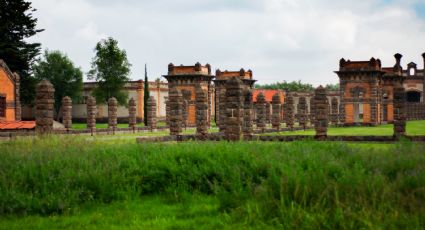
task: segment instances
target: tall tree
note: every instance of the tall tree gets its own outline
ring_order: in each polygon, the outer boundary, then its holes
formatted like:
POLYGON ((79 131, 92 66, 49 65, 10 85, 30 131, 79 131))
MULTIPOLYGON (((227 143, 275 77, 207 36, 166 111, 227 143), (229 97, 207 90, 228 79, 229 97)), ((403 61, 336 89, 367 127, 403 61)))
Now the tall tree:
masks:
POLYGON ((266 89, 281 89, 290 92, 309 91, 313 91, 314 89, 314 87, 310 84, 306 83, 302 83, 299 79, 298 81, 294 81, 288 82, 287 81, 272 83, 273 84, 256 85, 255 88, 266 89))
POLYGON ((149 89, 149 85, 147 73, 147 66, 145 63, 145 70, 144 87, 144 123, 146 127, 147 125, 147 115, 148 111, 147 104, 148 101, 150 96, 149 89))
POLYGON ((71 60, 64 54, 59 51, 50 51, 46 50, 42 58, 38 60, 34 66, 33 65, 35 79, 39 80, 43 79, 47 79, 54 85, 55 89, 55 110, 59 118, 62 98, 65 96, 70 96, 74 101, 79 96, 83 88, 83 76, 82 72, 80 68, 75 67, 71 60))
POLYGON ((36 10, 32 8, 31 3, 23 0, 0 0, 0 58, 6 62, 11 70, 17 72, 21 77, 21 98, 24 104, 29 104, 33 101, 35 93, 35 79, 31 75, 31 67, 34 62, 36 57, 40 52, 41 43, 34 43, 28 42, 27 38, 31 37, 38 33, 43 31, 43 29, 36 29, 37 19, 33 17, 33 14, 36 10))
POLYGON ((126 83, 129 79, 130 69, 131 65, 128 61, 126 51, 119 48, 118 43, 115 39, 109 37, 98 42, 95 48, 95 56, 92 60, 91 69, 88 74, 88 78, 96 80, 98 82, 98 86, 94 89, 93 94, 97 101, 106 103, 109 98, 115 97, 120 105, 126 105, 128 94, 123 90, 126 83))

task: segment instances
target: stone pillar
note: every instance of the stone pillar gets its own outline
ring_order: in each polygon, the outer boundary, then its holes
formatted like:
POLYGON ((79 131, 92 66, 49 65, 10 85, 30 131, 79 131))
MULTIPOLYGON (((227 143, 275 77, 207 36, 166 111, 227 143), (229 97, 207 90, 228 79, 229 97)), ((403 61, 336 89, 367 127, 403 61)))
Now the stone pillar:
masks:
POLYGON ((235 76, 226 82, 226 119, 225 136, 226 140, 231 141, 237 141, 241 140, 242 134, 242 129, 244 109, 243 104, 244 99, 243 96, 243 88, 242 81, 235 76))
POLYGON ((147 123, 149 128, 151 132, 155 129, 157 128, 157 107, 155 98, 152 96, 150 96, 147 102, 147 123))
POLYGON ((305 129, 308 121, 307 107, 307 103, 306 98, 302 96, 302 97, 299 98, 298 106, 297 107, 298 109, 299 125, 305 129))
POLYGON ((257 129, 261 130, 261 132, 264 132, 266 127, 266 102, 264 94, 261 92, 257 95, 256 112, 256 121, 257 129))
POLYGON ((183 98, 182 109, 182 127, 184 127, 185 131, 188 125, 188 116, 189 116, 188 112, 189 108, 189 104, 188 100, 184 100, 183 98))
POLYGON ((340 96, 339 115, 339 122, 342 124, 346 123, 345 122, 345 95, 346 82, 341 80, 340 79, 340 84, 339 88, 340 96))
POLYGON ((314 95, 310 98, 310 111, 309 118, 311 123, 314 123, 315 117, 315 110, 314 95))
POLYGON ((112 129, 113 134, 114 134, 117 127, 117 103, 118 105, 116 98, 113 97, 108 100, 108 128, 111 129, 112 129))
POLYGON ((338 99, 335 97, 334 96, 331 100, 331 121, 333 125, 337 125, 338 123, 338 99))
POLYGON ((315 137, 318 139, 324 139, 327 137, 328 117, 329 104, 326 95, 326 90, 324 87, 320 86, 315 90, 314 101, 315 119, 314 124, 316 133, 315 137))
POLYGON ((35 109, 36 109, 35 113, 36 123, 36 132, 41 135, 48 134, 52 133, 53 127, 54 105, 54 94, 55 90, 52 84, 47 80, 42 80, 36 87, 35 109))
POLYGON ((266 102, 265 114, 266 120, 266 124, 270 124, 271 122, 271 106, 270 102, 266 102))
POLYGON ((97 109, 95 97, 89 96, 86 101, 87 105, 87 129, 91 130, 93 136, 93 131, 97 130, 96 129, 96 119, 97 109))
POLYGON ((285 102, 286 102, 284 106, 285 116, 285 120, 286 126, 292 130, 294 126, 294 100, 292 95, 287 95, 285 102))
POLYGON ((226 116, 226 89, 223 87, 222 86, 219 95, 220 96, 219 99, 219 130, 220 132, 224 132, 225 128, 226 116))
POLYGON ((128 105, 129 117, 129 127, 133 129, 133 131, 135 130, 137 122, 136 111, 137 111, 136 104, 135 100, 132 97, 129 101, 128 105))
POLYGON ((199 140, 206 140, 208 136, 208 116, 209 110, 208 101, 208 93, 207 93, 202 89, 200 85, 197 85, 196 90, 196 102, 195 106, 196 114, 196 135, 199 140))
POLYGON ((394 98, 393 102, 394 110, 394 137, 398 137, 402 136, 406 134, 406 111, 405 107, 406 99, 405 91, 403 87, 395 87, 394 90, 394 98))
POLYGON ((281 105, 281 101, 280 97, 278 93, 276 93, 272 98, 272 121, 271 121, 273 129, 276 129, 278 132, 280 129, 280 124, 281 122, 280 117, 281 105))
POLYGON ((68 130, 72 128, 72 101, 70 97, 66 96, 62 98, 62 117, 64 128, 68 130))
POLYGON ((13 73, 15 80, 15 119, 16 121, 20 121, 22 116, 22 111, 20 99, 20 77, 17 73, 13 73))
POLYGON ((169 126, 170 112, 169 98, 168 100, 169 97, 167 97, 165 101, 166 111, 166 125, 169 126))
POLYGON ((174 136, 179 135, 181 135, 182 129, 182 124, 183 120, 182 115, 182 107, 183 101, 181 91, 180 91, 173 87, 169 91, 169 102, 170 110, 169 123, 170 135, 174 136))
POLYGON ((245 140, 249 140, 252 139, 253 133, 253 103, 252 96, 253 98, 252 92, 249 88, 244 91, 244 107, 243 126, 243 135, 245 140))
POLYGON ((378 96, 379 98, 378 89, 378 82, 372 82, 371 93, 371 102, 370 106, 371 112, 370 117, 371 115, 371 124, 373 125, 377 125, 378 123, 378 96))

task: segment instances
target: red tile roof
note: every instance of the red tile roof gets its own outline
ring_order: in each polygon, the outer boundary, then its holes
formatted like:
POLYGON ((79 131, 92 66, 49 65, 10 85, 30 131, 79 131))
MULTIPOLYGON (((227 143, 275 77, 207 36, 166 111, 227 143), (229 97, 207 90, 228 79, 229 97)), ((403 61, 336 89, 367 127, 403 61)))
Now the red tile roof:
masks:
POLYGON ((36 125, 35 122, 36 121, 0 121, 0 130, 7 130, 24 129, 34 129, 36 125))
POLYGON ((257 96, 261 91, 264 95, 267 103, 272 101, 272 97, 277 93, 279 93, 280 94, 282 103, 284 102, 284 99, 285 95, 284 91, 280 90, 276 90, 260 89, 254 89, 253 92, 253 101, 256 102, 257 98, 257 96))

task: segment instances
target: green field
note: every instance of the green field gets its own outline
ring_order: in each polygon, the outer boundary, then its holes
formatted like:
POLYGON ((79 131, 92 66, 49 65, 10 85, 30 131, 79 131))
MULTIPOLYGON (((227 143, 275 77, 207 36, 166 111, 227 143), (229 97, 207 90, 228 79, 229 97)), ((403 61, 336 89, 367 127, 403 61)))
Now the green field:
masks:
POLYGON ((425 224, 425 145, 420 143, 401 142, 394 144, 353 144, 306 141, 287 143, 242 142, 238 143, 218 142, 155 143, 139 144, 127 139, 77 136, 58 136, 44 139, 20 139, 9 142, 0 142, 0 229, 114 229, 118 228, 167 229, 254 229, 263 228, 294 229, 421 229, 425 224))
MULTIPOLYGON (((355 136, 366 136, 370 135, 381 136, 393 136, 393 124, 388 124, 386 125, 382 125, 370 127, 361 127, 363 126, 355 127, 328 127, 328 135, 332 136, 343 135, 348 136, 346 135, 355 136)), ((408 121, 406 127, 406 131, 408 135, 425 135, 425 121, 408 121)), ((309 130, 301 131, 285 132, 281 132, 277 135, 315 135, 314 128, 309 130)), ((263 134, 266 135, 276 135, 276 133, 263 134)))

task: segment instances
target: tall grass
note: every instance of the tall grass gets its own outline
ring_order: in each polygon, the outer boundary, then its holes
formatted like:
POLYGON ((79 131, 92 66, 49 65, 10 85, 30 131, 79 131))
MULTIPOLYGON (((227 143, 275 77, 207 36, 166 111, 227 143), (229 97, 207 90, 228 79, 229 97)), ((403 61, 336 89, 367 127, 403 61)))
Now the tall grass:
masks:
POLYGON ((194 192, 218 197, 221 211, 228 213, 232 219, 249 223, 264 223, 291 228, 416 228, 425 225, 425 145, 406 142, 390 145, 349 145, 342 143, 326 143, 310 141, 287 143, 229 143, 225 142, 203 143, 124 144, 119 142, 95 142, 73 137, 51 137, 47 139, 22 140, 0 143, 0 214, 39 214, 66 213, 86 203, 107 203, 118 200, 130 200, 136 197, 152 194, 161 194, 169 197, 171 202, 178 202, 194 192))

